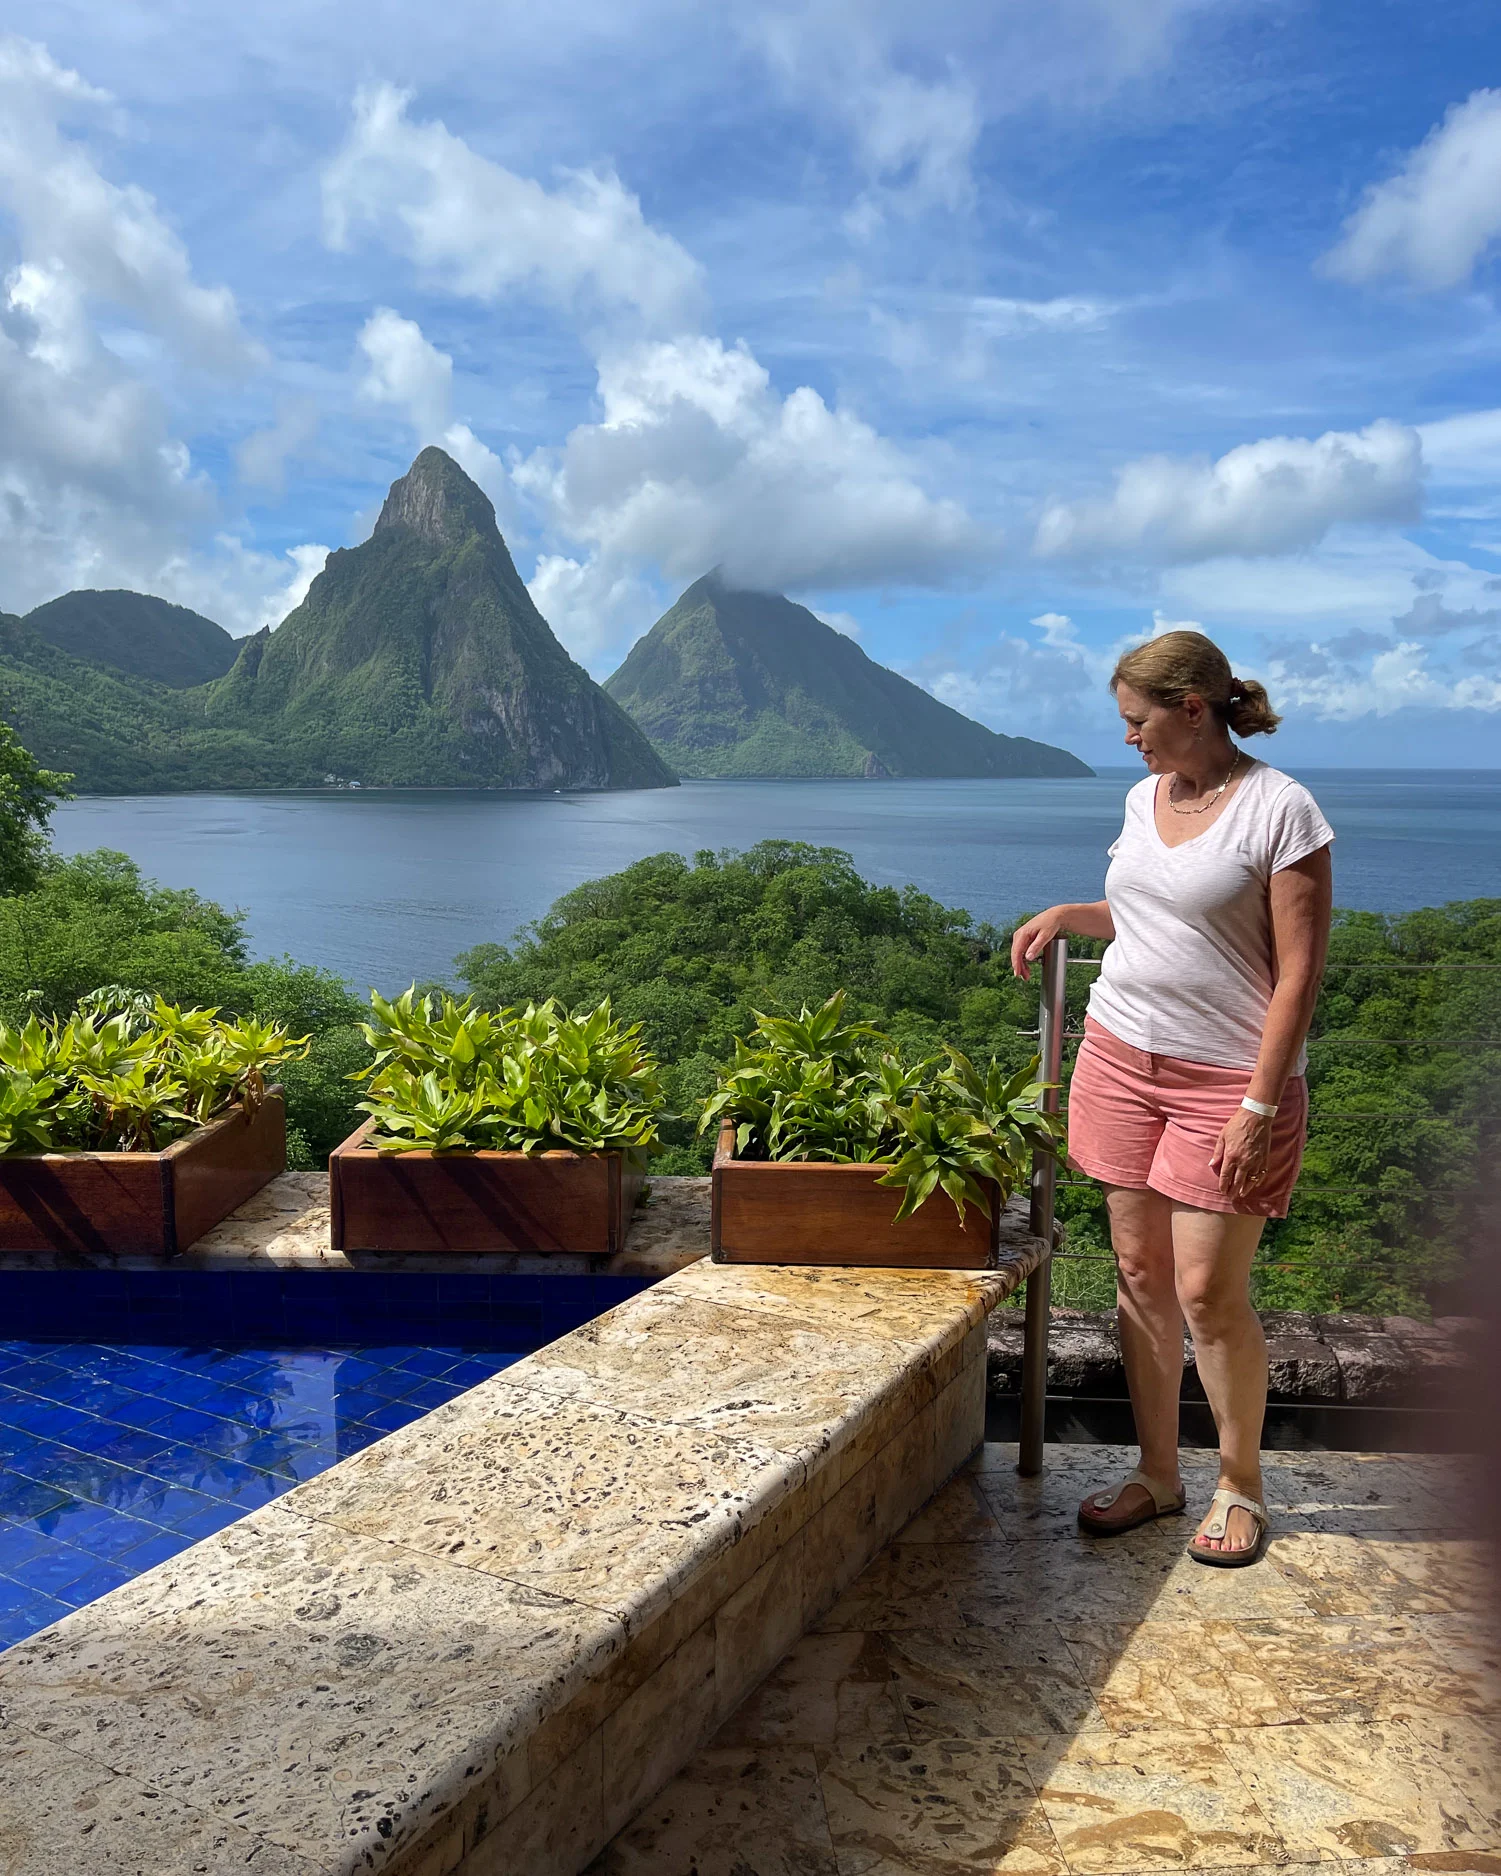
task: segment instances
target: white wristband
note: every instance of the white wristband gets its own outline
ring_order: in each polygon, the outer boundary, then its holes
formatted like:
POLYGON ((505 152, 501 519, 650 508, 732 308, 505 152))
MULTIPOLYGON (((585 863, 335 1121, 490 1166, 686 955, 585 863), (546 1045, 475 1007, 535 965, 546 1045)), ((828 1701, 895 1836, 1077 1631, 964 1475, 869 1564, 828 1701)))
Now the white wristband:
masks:
POLYGON ((1263 1118, 1274 1118, 1278 1111, 1278 1105, 1259 1102, 1247 1096, 1242 1098, 1241 1107, 1263 1118))

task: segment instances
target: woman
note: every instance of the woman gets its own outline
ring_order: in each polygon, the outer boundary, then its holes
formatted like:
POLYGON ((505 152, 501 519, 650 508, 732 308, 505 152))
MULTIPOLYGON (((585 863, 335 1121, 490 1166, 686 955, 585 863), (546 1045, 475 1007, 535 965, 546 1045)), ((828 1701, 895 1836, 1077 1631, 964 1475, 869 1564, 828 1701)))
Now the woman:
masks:
POLYGON ((1326 954, 1332 902, 1331 829, 1303 786, 1237 748, 1230 737, 1274 732, 1279 722, 1261 684, 1233 677, 1223 653, 1200 632, 1172 631, 1121 657, 1111 681, 1126 735, 1150 773, 1129 792, 1101 903, 1053 906, 1014 934, 1011 966, 1022 979, 1050 941, 1068 932, 1112 941, 1093 989, 1069 1096, 1068 1160, 1103 1184, 1117 1266, 1121 1344, 1140 1448, 1140 1464, 1122 1483, 1084 1499, 1078 1521, 1090 1534, 1111 1535, 1187 1506, 1177 1461, 1184 1318, 1220 1436, 1220 1485, 1188 1553, 1221 1568, 1255 1563, 1268 1537, 1259 1455, 1267 1386, 1266 1343, 1249 1295, 1249 1270, 1266 1218, 1286 1216, 1306 1133, 1305 1042, 1326 954))

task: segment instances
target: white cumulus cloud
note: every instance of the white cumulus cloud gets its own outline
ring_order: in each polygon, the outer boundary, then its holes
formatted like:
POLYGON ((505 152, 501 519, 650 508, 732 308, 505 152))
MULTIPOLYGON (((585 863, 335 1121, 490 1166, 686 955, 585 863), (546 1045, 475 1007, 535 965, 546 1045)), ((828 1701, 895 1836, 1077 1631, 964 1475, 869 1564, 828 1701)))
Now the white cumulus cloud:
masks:
POLYGON ((407 115, 408 95, 383 83, 360 90, 349 135, 323 174, 326 240, 336 249, 349 247, 358 233, 371 233, 454 292, 488 302, 517 291, 531 291, 552 305, 593 314, 631 310, 651 328, 674 329, 697 314, 702 297, 701 270, 676 240, 647 224, 638 201, 613 173, 571 172, 552 191, 479 155, 438 121, 416 123, 407 115))
POLYGON ((427 340, 418 324, 383 306, 373 313, 358 334, 356 344, 367 366, 359 385, 359 395, 369 402, 396 406, 403 411, 424 442, 434 440, 447 428, 452 395, 453 359, 427 340))
POLYGON ((1314 545, 1336 524, 1354 522, 1399 524, 1415 522, 1421 511, 1422 449, 1416 430, 1380 419, 1359 432, 1329 432, 1317 438, 1274 437, 1235 447, 1217 460, 1149 456, 1128 464, 1118 474, 1115 490, 1106 499, 1049 503, 1039 520, 1033 547, 1043 557, 1119 555, 1171 563, 1234 555, 1278 555, 1314 545))
MULTIPOLYGON (((0 562, 7 575, 0 606, 20 612, 71 587, 121 585, 181 600, 239 630, 258 623, 288 585, 288 563, 217 536, 219 498, 175 428, 175 393, 185 374, 215 373, 233 379, 259 364, 262 353, 244 333, 231 294, 196 281, 186 249, 144 189, 107 178, 84 142, 71 133, 75 121, 114 128, 109 98, 38 45, 0 37, 0 217, 7 226, 16 259, 0 285, 0 562)), ((263 442, 261 465, 275 452, 263 442)))
POLYGON ((1370 188, 1322 266, 1335 277, 1358 283, 1400 275, 1420 288, 1432 290, 1462 285, 1501 232, 1501 89, 1480 89, 1453 107, 1393 177, 1370 188))
POLYGON ((598 370, 602 420, 575 428, 560 451, 538 451, 515 471, 517 481, 559 531, 589 544, 611 563, 620 558, 652 562, 672 579, 691 579, 720 564, 729 579, 751 586, 859 586, 898 580, 943 582, 988 550, 988 544, 957 502, 928 494, 906 455, 856 414, 830 405, 809 386, 781 396, 748 348, 700 335, 633 346, 603 358, 598 370))
POLYGON ((215 370, 241 370, 259 361, 260 353, 242 331, 232 295, 224 287, 205 287, 194 280, 187 252, 144 189, 107 180, 83 146, 64 135, 61 123, 80 114, 98 114, 109 98, 54 61, 42 46, 10 36, 0 40, 0 198, 13 218, 31 269, 68 293, 109 303, 131 315, 196 363, 215 370))

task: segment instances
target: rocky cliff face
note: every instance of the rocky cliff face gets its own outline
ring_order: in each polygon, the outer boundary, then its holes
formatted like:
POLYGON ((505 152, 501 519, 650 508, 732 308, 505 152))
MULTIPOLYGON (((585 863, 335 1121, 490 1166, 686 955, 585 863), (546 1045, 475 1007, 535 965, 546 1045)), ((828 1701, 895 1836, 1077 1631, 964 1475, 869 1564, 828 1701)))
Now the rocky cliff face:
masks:
POLYGON ((910 777, 1045 776, 1090 775, 1087 766, 1066 751, 1027 739, 1001 736, 955 711, 900 675, 874 662, 855 643, 785 597, 734 590, 713 573, 696 582, 636 645, 606 686, 681 773, 692 775, 910 777))
POLYGON ((483 492, 443 451, 429 447, 391 488, 370 540, 332 555, 304 601, 276 630, 248 640, 235 667, 209 694, 208 720, 274 733, 328 772, 367 784, 609 788, 671 786, 676 778, 630 719, 568 655, 533 604, 497 528, 493 507, 483 492))

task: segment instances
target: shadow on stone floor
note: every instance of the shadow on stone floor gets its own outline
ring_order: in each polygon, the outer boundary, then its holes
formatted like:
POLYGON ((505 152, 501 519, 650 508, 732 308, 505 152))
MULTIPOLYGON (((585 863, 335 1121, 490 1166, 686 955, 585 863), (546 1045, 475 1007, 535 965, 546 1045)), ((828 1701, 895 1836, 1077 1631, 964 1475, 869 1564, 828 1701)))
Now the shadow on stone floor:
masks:
MULTIPOLYGON (((1052 1876, 1327 1863, 1392 1876, 1404 1868, 1501 1874, 1501 1655, 1483 1609, 1496 1577, 1494 1553, 1468 1533, 1475 1471, 1466 1460, 1318 1453, 1272 1455, 1266 1482, 1277 1535, 1265 1561, 1249 1571, 1211 1571, 1182 1555, 1192 1522, 1171 1518, 1115 1540, 1084 1540, 1073 1523, 1079 1497, 1133 1463, 1125 1449, 1050 1446, 1042 1479, 1019 1478, 1014 1447, 987 1446, 880 1555, 702 1752, 592 1865, 591 1876, 951 1876, 1015 1870, 1052 1876)), ((1206 1505, 1215 1480, 1211 1453, 1185 1452, 1191 1516, 1206 1505)))

